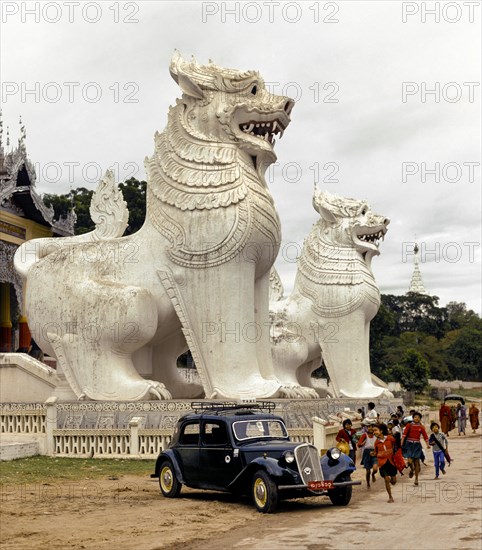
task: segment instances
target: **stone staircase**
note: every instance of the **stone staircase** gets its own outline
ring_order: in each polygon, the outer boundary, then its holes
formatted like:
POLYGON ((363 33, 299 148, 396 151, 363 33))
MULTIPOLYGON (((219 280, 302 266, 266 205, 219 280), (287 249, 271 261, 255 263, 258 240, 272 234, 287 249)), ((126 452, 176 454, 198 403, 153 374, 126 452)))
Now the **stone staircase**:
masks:
POLYGON ((7 403, 19 403, 44 402, 52 393, 58 384, 58 378, 55 370, 43 363, 24 353, 0 353, 0 402, 7 403))

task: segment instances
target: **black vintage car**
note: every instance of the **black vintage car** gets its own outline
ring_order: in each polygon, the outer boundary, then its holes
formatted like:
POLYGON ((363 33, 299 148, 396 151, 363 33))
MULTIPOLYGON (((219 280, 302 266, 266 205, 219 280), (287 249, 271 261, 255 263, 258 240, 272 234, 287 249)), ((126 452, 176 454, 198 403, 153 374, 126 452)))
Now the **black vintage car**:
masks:
POLYGON ((162 494, 166 497, 173 498, 178 496, 183 484, 189 487, 232 492, 241 495, 251 495, 258 510, 264 513, 273 513, 280 498, 295 498, 320 495, 327 495, 334 505, 346 505, 350 502, 353 485, 361 484, 349 478, 355 467, 351 459, 336 448, 331 449, 320 459, 318 451, 313 445, 291 442, 283 419, 271 413, 276 405, 272 401, 248 404, 199 402, 191 404, 195 411, 180 418, 170 447, 159 455, 152 478, 158 478, 162 494))

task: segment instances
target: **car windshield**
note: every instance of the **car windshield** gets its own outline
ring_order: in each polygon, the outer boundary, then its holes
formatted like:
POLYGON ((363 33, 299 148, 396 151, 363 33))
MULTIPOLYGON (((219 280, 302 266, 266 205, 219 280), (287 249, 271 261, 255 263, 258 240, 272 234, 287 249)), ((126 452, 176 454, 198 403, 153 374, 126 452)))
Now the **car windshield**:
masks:
POLYGON ((289 436, 283 421, 268 419, 263 420, 254 420, 238 421, 233 423, 233 428, 234 434, 237 440, 242 441, 253 439, 266 438, 285 438, 289 436))

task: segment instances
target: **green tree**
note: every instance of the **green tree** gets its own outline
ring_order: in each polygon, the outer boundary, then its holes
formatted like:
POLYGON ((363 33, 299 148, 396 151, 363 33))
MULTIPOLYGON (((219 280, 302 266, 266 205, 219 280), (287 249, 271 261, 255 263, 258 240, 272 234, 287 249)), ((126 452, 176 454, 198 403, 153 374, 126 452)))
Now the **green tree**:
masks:
POLYGON ((441 342, 431 335, 423 334, 423 339, 420 345, 417 349, 427 361, 429 366, 429 378, 440 380, 450 380, 454 378, 452 373, 446 360, 446 357, 441 348, 441 342))
POLYGON ((90 217, 89 209, 93 191, 80 186, 80 188, 71 190, 69 193, 61 195, 46 194, 42 197, 46 206, 54 206, 54 216, 56 220, 61 217, 65 217, 70 209, 75 208, 77 218, 74 230, 74 234, 82 234, 93 230, 95 226, 90 217))
POLYGON ((378 312, 370 324, 370 363, 372 372, 378 376, 383 377, 383 373, 389 366, 386 360, 386 337, 390 337, 396 334, 396 317, 393 311, 382 302, 378 312))
POLYGON ((401 320, 403 313, 403 296, 387 295, 381 294, 381 306, 384 306, 390 313, 394 321, 394 325, 390 334, 390 335, 395 336, 399 336, 401 333, 401 320))
POLYGON ((446 352, 447 356, 458 361, 452 362, 455 368, 454 377, 458 379, 477 381, 482 381, 482 330, 474 326, 466 326, 460 329, 458 336, 452 344, 448 348, 446 352))
POLYGON ((423 332, 433 335, 438 339, 442 338, 448 328, 447 321, 448 315, 446 309, 438 307, 439 297, 409 292, 402 297, 402 313, 400 321, 402 331, 423 332))
POLYGON ((428 383, 429 369, 428 363, 424 357, 416 350, 412 348, 408 348, 405 352, 400 363, 394 366, 390 371, 392 381, 399 381, 403 388, 409 391, 414 391, 418 393, 422 392, 426 387, 428 383))
POLYGON ((479 324, 480 319, 478 315, 472 310, 467 310, 466 304, 453 301, 451 301, 446 306, 448 317, 448 323, 451 329, 458 329, 468 325, 475 325, 479 324))
POLYGON ((120 183, 119 187, 127 204, 129 211, 129 222, 125 234, 128 235, 137 232, 144 223, 146 215, 146 181, 139 181, 135 178, 131 178, 124 183, 120 183))

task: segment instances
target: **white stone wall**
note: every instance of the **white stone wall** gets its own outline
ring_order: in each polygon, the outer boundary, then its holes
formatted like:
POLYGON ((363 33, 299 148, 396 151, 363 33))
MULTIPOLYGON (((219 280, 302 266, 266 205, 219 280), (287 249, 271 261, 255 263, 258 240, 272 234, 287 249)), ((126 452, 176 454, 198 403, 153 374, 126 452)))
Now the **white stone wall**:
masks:
POLYGON ((3 437, 0 446, 0 461, 7 461, 34 456, 40 454, 40 449, 38 441, 21 442, 13 441, 3 441, 3 437))

